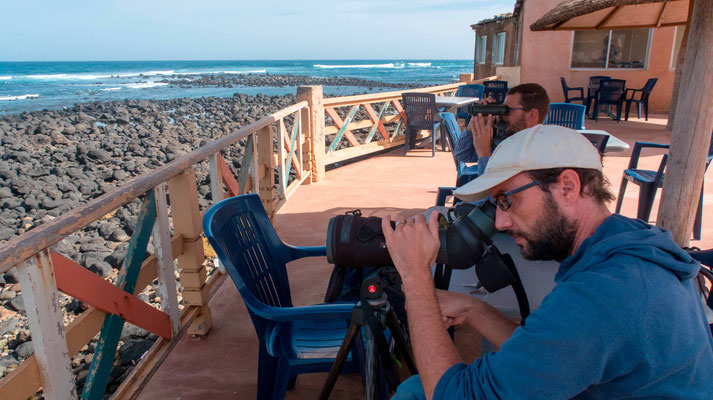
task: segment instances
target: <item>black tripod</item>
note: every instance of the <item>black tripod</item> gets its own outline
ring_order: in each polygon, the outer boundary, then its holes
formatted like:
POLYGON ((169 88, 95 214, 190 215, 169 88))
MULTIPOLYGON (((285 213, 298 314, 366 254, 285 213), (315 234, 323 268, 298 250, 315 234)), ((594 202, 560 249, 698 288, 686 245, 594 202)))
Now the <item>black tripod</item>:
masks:
POLYGON ((399 382, 398 373, 391 357, 383 331, 387 326, 393 337, 397 348, 412 375, 418 372, 395 313, 380 287, 375 287, 367 281, 365 282, 367 298, 362 290, 362 300, 356 304, 352 311, 351 323, 322 389, 319 399, 327 400, 333 388, 345 360, 354 343, 355 338, 360 338, 361 327, 365 325, 365 340, 363 376, 365 395, 365 400, 375 400, 378 393, 378 367, 380 359, 384 370, 384 374, 391 390, 395 390, 399 382))

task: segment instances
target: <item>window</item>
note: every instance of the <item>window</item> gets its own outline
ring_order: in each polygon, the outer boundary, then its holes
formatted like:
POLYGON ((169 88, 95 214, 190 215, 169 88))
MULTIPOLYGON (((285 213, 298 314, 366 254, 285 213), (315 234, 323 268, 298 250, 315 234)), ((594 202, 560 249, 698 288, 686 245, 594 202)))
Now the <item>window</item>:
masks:
POLYGON ((492 52, 492 57, 491 64, 503 64, 504 62, 505 45, 506 37, 506 32, 501 32, 494 35, 493 47, 492 52))
POLYGON ((685 26, 677 26, 676 28, 674 41, 673 46, 671 61, 670 69, 674 70, 676 68, 678 60, 679 52, 682 44, 682 40, 685 32, 685 26))
POLYGON ((485 64, 487 47, 487 35, 483 35, 478 37, 477 41, 476 56, 476 64, 485 64))
POLYGON ((571 68, 617 69, 626 68, 634 68, 641 69, 646 68, 648 59, 649 42, 651 34, 651 29, 630 29, 606 31, 575 31, 573 37, 571 68))

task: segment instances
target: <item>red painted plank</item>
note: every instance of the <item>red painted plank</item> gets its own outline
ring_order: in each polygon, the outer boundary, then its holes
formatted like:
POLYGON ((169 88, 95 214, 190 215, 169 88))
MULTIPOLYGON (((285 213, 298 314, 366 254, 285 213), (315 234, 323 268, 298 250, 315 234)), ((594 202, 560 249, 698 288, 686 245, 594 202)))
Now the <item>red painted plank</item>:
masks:
POLYGON ((135 325, 167 339, 171 339, 171 329, 169 317, 164 313, 143 302, 135 296, 124 291, 79 265, 70 259, 52 250, 51 257, 58 289, 64 293, 81 301, 91 305, 104 312, 114 314, 135 325))
MULTIPOLYGON (((344 124, 343 120, 339 116, 334 109, 330 108, 326 108, 325 111, 330 117, 334 122, 338 129, 341 129, 344 124)), ((358 147, 361 145, 349 129, 345 129, 344 135, 353 147, 358 147)))
POLYGON ((378 129, 383 139, 388 139, 389 137, 387 132, 381 121, 379 120, 377 115, 372 107, 369 103, 362 104, 373 123, 378 123, 377 129, 378 129))
POLYGON ((218 159, 219 167, 221 172, 222 180, 226 187, 231 198, 240 194, 239 185, 222 155, 218 154, 218 159))

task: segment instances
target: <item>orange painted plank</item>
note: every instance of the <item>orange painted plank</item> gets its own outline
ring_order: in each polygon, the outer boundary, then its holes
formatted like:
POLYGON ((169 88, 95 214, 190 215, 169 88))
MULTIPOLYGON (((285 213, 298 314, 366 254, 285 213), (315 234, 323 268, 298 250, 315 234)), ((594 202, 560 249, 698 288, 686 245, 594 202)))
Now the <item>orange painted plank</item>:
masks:
POLYGON ((219 167, 221 171, 222 180, 226 187, 231 198, 240 194, 239 185, 235 178, 233 174, 222 155, 218 153, 218 159, 219 167))
POLYGON ((102 311, 116 315, 133 324, 167 339, 171 339, 171 327, 168 315, 154 308, 132 295, 113 285, 59 253, 52 251, 51 256, 57 284, 58 290, 81 301, 91 305, 102 311))
POLYGON ((385 128, 380 120, 378 120, 378 117, 371 105, 372 104, 366 103, 364 107, 367 113, 372 121, 373 122, 378 124, 377 128, 379 131, 383 139, 388 139, 389 137, 387 132, 385 128))
MULTIPOLYGON (((302 178, 302 169, 299 163, 296 150, 292 154, 291 163, 298 176, 298 180, 302 178)), ((292 151, 291 146, 291 137, 287 137, 289 136, 286 130, 283 136, 283 140, 286 151, 288 152, 292 151)))
POLYGON ((407 121, 407 117, 399 101, 395 99, 391 101, 397 111, 401 116, 405 124, 407 121))
MULTIPOLYGON (((334 109, 330 108, 326 108, 325 111, 335 123, 336 126, 340 129, 343 127, 344 123, 342 119, 339 116, 334 109)), ((344 135, 353 147, 358 147, 361 145, 348 128, 344 131, 344 135)))

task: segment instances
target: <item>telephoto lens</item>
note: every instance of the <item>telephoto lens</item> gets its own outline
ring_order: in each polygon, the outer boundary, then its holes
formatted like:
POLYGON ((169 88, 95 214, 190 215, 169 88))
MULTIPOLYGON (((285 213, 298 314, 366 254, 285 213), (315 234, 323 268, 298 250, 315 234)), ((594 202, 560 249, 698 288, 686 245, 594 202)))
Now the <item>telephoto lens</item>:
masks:
POLYGON ((502 104, 479 104, 473 103, 468 106, 468 113, 472 115, 476 115, 480 114, 485 115, 494 115, 498 116, 501 115, 505 115, 509 113, 509 106, 502 104))
MULTIPOLYGON (((359 212, 350 214, 336 216, 329 220, 326 244, 328 262, 343 268, 374 267, 389 266, 393 265, 381 227, 381 217, 362 217, 359 212)), ((490 238, 497 232, 495 228, 495 205, 487 201, 479 206, 475 206, 466 214, 458 218, 448 227, 439 229, 440 246, 436 261, 439 264, 444 264, 457 269, 468 269, 478 262, 490 244, 490 238)))

